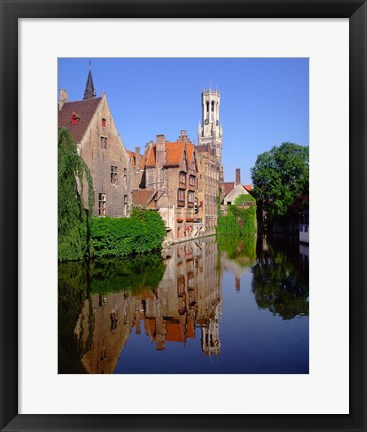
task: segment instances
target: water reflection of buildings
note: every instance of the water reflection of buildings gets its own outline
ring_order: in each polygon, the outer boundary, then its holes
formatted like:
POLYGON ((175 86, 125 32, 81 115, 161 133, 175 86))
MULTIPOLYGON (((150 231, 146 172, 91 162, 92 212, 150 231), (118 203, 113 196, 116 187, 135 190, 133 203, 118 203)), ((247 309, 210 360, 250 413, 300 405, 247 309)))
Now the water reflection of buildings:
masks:
POLYGON ((195 338, 195 328, 201 329, 201 346, 204 354, 220 354, 219 324, 221 313, 221 293, 217 265, 217 248, 215 240, 207 239, 178 244, 165 252, 166 266, 164 275, 158 286, 152 290, 144 289, 137 294, 124 291, 103 296, 96 294, 85 300, 74 332, 83 346, 88 347, 81 360, 86 373, 114 373, 120 353, 134 328, 136 334, 145 333, 155 345, 157 350, 163 350, 168 342, 186 343, 188 339, 195 338))
POLYGON ((234 275, 235 279, 235 288, 236 292, 240 292, 241 286, 241 279, 250 268, 254 264, 255 260, 246 255, 238 256, 232 259, 228 257, 228 253, 222 250, 221 255, 221 275, 226 271, 228 271, 234 275))

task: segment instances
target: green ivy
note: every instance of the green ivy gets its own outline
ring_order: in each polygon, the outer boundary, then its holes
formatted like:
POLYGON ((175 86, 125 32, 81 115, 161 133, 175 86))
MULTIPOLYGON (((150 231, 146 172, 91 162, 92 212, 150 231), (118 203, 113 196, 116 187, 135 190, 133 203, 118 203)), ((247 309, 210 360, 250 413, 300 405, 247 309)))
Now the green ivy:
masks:
POLYGON ((237 207, 233 205, 229 205, 227 208, 227 216, 218 216, 217 235, 230 235, 238 237, 249 236, 253 236, 256 231, 256 206, 252 206, 245 209, 237 207))
POLYGON ((256 201, 254 197, 252 195, 248 194, 240 194, 239 196, 235 198, 234 203, 234 205, 242 205, 247 202, 254 202, 256 201))

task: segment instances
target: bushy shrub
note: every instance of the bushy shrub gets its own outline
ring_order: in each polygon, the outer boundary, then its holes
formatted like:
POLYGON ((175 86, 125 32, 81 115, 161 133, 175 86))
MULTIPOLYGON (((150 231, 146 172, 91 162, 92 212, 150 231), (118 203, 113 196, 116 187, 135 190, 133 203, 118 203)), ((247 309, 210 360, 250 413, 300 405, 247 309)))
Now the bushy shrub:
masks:
POLYGON ((91 228, 91 244, 93 251, 93 256, 97 257, 114 256, 120 257, 135 254, 147 252, 160 249, 163 240, 165 236, 165 226, 163 221, 158 212, 152 211, 134 209, 130 218, 93 218, 91 228))

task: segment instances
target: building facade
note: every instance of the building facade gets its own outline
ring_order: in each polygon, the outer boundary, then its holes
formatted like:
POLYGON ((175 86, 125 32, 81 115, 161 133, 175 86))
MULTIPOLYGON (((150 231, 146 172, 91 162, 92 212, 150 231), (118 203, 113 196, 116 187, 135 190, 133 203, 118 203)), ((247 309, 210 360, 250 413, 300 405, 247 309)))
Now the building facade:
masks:
POLYGON ((143 155, 140 154, 140 149, 136 147, 135 152, 129 152, 132 161, 133 205, 148 208, 157 208, 166 224, 167 240, 177 240, 195 237, 207 231, 214 231, 217 221, 220 196, 220 181, 223 177, 222 154, 222 127, 219 122, 220 104, 220 92, 210 90, 201 92, 202 106, 202 127, 199 122, 198 135, 198 146, 194 145, 183 129, 176 142, 167 141, 164 135, 157 135, 156 142, 150 141, 145 147, 143 155))
POLYGON ((165 222, 168 240, 174 240, 195 237, 201 228, 197 223, 196 210, 198 206, 198 168, 197 157, 194 144, 190 140, 185 130, 182 130, 176 142, 167 141, 164 135, 157 135, 156 142, 152 141, 146 145, 140 168, 135 168, 141 172, 140 188, 133 191, 134 205, 150 208, 156 208, 165 222))
POLYGON ((91 69, 89 69, 88 77, 83 100, 69 102, 66 90, 60 90, 60 97, 58 107, 58 126, 68 129, 76 145, 79 154, 87 164, 92 176, 95 202, 92 214, 96 216, 124 217, 129 215, 132 202, 132 160, 123 143, 115 125, 105 92, 101 97, 96 97, 96 92, 94 88, 91 69))

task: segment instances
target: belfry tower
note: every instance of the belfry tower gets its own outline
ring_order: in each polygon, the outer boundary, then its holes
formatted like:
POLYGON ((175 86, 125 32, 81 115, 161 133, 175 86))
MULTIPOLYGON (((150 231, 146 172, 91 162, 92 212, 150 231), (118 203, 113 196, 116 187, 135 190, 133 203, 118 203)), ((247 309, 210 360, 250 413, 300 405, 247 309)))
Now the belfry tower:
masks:
POLYGON ((222 134, 223 136, 222 126, 220 123, 220 92, 217 90, 205 90, 201 93, 202 105, 202 117, 201 124, 199 121, 198 134, 198 146, 208 145, 208 150, 215 154, 217 163, 220 168, 220 181, 224 181, 224 176, 222 164, 222 134))
POLYGON ((91 69, 91 63, 89 60, 89 71, 86 86, 85 88, 83 100, 95 98, 96 96, 96 92, 94 87, 91 69))

